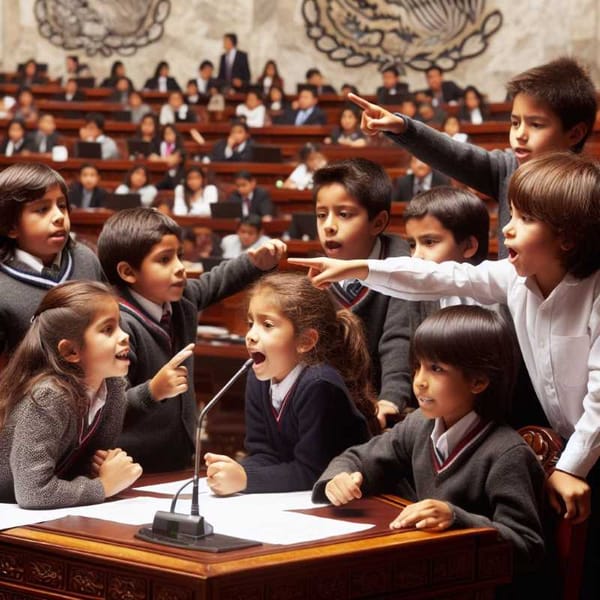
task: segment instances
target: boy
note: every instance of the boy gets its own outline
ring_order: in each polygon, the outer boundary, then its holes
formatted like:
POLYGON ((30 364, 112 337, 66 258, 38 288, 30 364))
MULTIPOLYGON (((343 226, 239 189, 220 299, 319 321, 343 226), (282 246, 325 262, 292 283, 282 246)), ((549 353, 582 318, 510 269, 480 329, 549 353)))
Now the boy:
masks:
POLYGON ((86 246, 76 243, 70 236, 70 223, 66 184, 61 176, 51 168, 37 163, 19 163, 9 167, 0 173, 0 290, 0 354, 11 351, 21 340, 30 325, 31 318, 47 290, 67 280, 80 279, 103 280, 102 270, 96 257, 86 246))
POLYGON ((252 160, 253 146, 253 141, 247 124, 241 121, 235 120, 231 126, 229 135, 227 139, 218 140, 213 146, 210 157, 212 161, 228 161, 247 162, 252 160))
POLYGON ((104 117, 99 113, 88 113, 85 117, 84 125, 80 130, 80 136, 81 140, 86 141, 96 142, 101 144, 102 159, 116 159, 120 158, 119 151, 115 141, 104 133, 104 117))
POLYGON ((169 217, 151 208, 134 208, 118 212, 107 220, 98 239, 98 254, 108 278, 119 294, 123 327, 130 337, 130 355, 128 409, 119 445, 130 450, 131 455, 149 472, 178 470, 189 466, 194 447, 196 419, 196 400, 194 391, 192 346, 196 338, 198 312, 210 304, 241 290, 263 272, 275 268, 286 246, 281 241, 274 240, 235 259, 222 264, 194 280, 186 280, 186 273, 180 258, 182 254, 182 233, 178 224, 169 217))
POLYGON ((79 180, 72 183, 69 188, 68 193, 68 197, 70 206, 83 209, 90 208, 96 208, 104 206, 107 194, 104 188, 99 187, 100 178, 100 174, 96 165, 85 163, 81 165, 79 172, 79 180))
MULTIPOLYGON (((314 197, 318 236, 327 257, 345 259, 408 256, 409 252, 406 242, 400 238, 383 233, 388 223, 391 203, 391 181, 382 167, 366 159, 356 158, 330 164, 316 171, 314 178, 314 197)), ((422 318, 420 303, 392 300, 382 294, 370 291, 351 278, 344 283, 331 286, 331 292, 341 305, 351 310, 364 321, 368 345, 373 364, 373 384, 378 396, 378 419, 382 427, 386 426, 387 417, 394 418, 408 406, 411 397, 408 352, 410 335, 422 318)))
POLYGON ((444 80, 443 76, 443 72, 439 67, 433 66, 426 70, 425 74, 428 87, 425 89, 417 92, 417 100, 421 102, 428 102, 434 107, 444 103, 457 103, 462 99, 463 91, 455 82, 448 80, 444 80))
POLYGON ((37 131, 34 133, 32 138, 33 152, 50 154, 55 146, 59 144, 58 134, 56 132, 56 123, 53 115, 49 113, 42 113, 39 118, 37 131))
POLYGON ((401 201, 408 202, 417 194, 431 189, 438 186, 447 186, 451 183, 449 178, 442 174, 432 169, 431 166, 412 155, 410 162, 410 171, 406 175, 396 178, 393 185, 393 201, 401 201))
POLYGON ((600 197, 600 165, 576 154, 552 153, 529 160, 514 173, 508 192, 512 212, 510 221, 503 229, 510 256, 505 260, 484 262, 476 266, 451 262, 438 265, 429 261, 401 258, 384 261, 332 261, 328 259, 290 259, 290 264, 303 264, 311 267, 315 286, 356 276, 375 289, 409 299, 433 299, 452 293, 469 296, 483 303, 498 302, 507 304, 514 322, 518 340, 532 382, 548 422, 567 442, 554 471, 546 482, 551 507, 575 523, 583 522, 591 514, 585 574, 596 581, 588 583, 591 597, 597 598, 600 588, 597 581, 600 563, 600 384, 600 197))
POLYGON ((294 104, 296 109, 286 111, 283 118, 284 124, 297 125, 297 126, 306 125, 327 125, 327 115, 318 105, 318 97, 315 88, 307 85, 300 88, 297 100, 294 104))
MULTIPOLYGON (((352 95, 348 98, 364 109, 361 125, 364 132, 372 136, 382 130, 394 141, 438 170, 499 201, 499 223, 502 228, 509 220, 507 194, 509 178, 519 165, 544 152, 555 150, 570 150, 579 154, 592 131, 596 116, 596 87, 582 67, 571 58, 561 58, 544 65, 530 69, 514 77, 506 86, 513 99, 509 140, 512 151, 494 150, 490 152, 476 146, 455 141, 444 134, 405 116, 394 114, 357 96, 352 95)), ((507 252, 499 231, 499 257, 506 257, 507 252)))
POLYGON ((274 214, 274 207, 273 202, 267 190, 261 187, 257 186, 256 178, 248 171, 242 170, 235 175, 235 182, 236 190, 228 196, 227 201, 231 201, 241 203, 242 207, 242 215, 245 217, 249 215, 257 215, 265 221, 271 220, 274 214))
POLYGON ((376 96, 378 104, 400 104, 409 94, 409 87, 407 83, 400 82, 398 69, 392 65, 383 70, 381 74, 382 78, 382 86, 378 87, 376 91, 376 96))
POLYGON ((221 240, 222 256, 227 259, 236 258, 251 249, 257 248, 271 239, 263 234, 262 221, 259 215, 251 214, 241 218, 235 234, 227 235, 221 240))

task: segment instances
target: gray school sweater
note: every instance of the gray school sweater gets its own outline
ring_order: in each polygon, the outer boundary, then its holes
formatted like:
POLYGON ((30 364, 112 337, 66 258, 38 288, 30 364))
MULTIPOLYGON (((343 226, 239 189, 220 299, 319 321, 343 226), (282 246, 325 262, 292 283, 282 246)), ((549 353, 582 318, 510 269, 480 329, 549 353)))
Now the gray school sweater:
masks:
POLYGON ((122 327, 130 336, 130 364, 128 376, 131 387, 127 392, 128 408, 119 445, 148 471, 156 472, 177 470, 189 467, 194 449, 196 418, 196 400, 194 386, 194 356, 184 362, 188 370, 188 390, 182 394, 157 403, 150 395, 149 380, 180 350, 189 343, 196 341, 198 317, 198 312, 211 304, 239 291, 264 273, 253 266, 246 253, 238 258, 223 262, 217 267, 195 279, 188 279, 182 300, 172 303, 172 323, 174 334, 174 346, 164 331, 136 302, 126 287, 119 289, 122 327))
POLYGON ((21 341, 29 327, 31 318, 47 291, 58 284, 70 280, 90 280, 103 281, 104 277, 100 264, 95 254, 87 247, 78 243, 73 243, 72 249, 63 253, 63 257, 59 281, 52 281, 34 272, 30 267, 11 258, 0 264, 0 354, 12 350, 21 341))
POLYGON ((515 572, 533 571, 539 564, 543 556, 544 546, 539 514, 545 477, 543 470, 534 454, 518 433, 509 427, 490 424, 479 429, 477 434, 460 444, 441 466, 436 458, 430 437, 435 421, 424 417, 418 409, 392 429, 359 446, 352 447, 332 461, 313 488, 313 502, 326 502, 325 486, 337 473, 360 471, 364 476, 363 494, 393 493, 402 478, 407 478, 415 491, 415 500, 436 499, 450 503, 455 513, 454 528, 493 527, 513 545, 515 572))
POLYGON ((498 232, 499 250, 499 258, 505 258, 507 254, 501 229, 510 220, 508 201, 508 185, 512 174, 519 166, 512 150, 495 150, 489 151, 469 143, 459 142, 427 125, 400 114, 407 124, 403 134, 386 133, 389 138, 437 170, 497 200, 498 204, 499 228, 498 232))
POLYGON ((106 380, 108 393, 105 405, 96 417, 97 426, 82 445, 80 441, 91 429, 86 425, 82 430, 82 419, 61 391, 48 380, 40 381, 28 395, 15 405, 0 433, 0 502, 17 502, 23 508, 36 509, 64 507, 104 502, 105 497, 103 487, 99 479, 89 478, 91 458, 96 450, 114 448, 121 429, 126 407, 125 389, 126 381, 122 378, 111 378, 106 380), (70 453, 81 446, 81 451, 64 472, 57 477, 56 469, 70 453))

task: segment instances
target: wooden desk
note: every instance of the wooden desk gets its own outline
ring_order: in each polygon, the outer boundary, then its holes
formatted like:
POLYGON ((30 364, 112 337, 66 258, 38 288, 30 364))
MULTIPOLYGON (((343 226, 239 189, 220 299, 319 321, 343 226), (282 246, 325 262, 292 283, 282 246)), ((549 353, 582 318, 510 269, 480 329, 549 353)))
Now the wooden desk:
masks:
MULTIPOLYGON (((68 600, 97 598, 115 600, 237 600, 248 599, 341 600, 375 598, 449 598, 492 599, 496 586, 511 581, 511 552, 508 543, 499 541, 496 531, 491 529, 459 530, 433 534, 411 530, 392 534, 386 526, 405 504, 400 498, 387 496, 364 499, 338 509, 327 507, 308 511, 321 516, 376 523, 376 527, 364 532, 310 543, 287 546, 268 545, 218 554, 189 551, 151 544, 134 538, 137 527, 80 517, 69 517, 34 526, 15 528, 0 533, 0 598, 13 600, 54 599, 68 600)), ((157 479, 147 478, 144 483, 154 483, 157 479)))

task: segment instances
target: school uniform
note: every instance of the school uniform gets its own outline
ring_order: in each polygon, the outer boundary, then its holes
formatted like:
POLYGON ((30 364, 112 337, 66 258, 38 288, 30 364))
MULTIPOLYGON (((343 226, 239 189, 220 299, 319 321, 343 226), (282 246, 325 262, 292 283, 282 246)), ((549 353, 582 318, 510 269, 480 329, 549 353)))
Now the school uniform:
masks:
POLYGON ((243 216, 247 216, 251 214, 255 214, 262 217, 267 216, 273 216, 275 212, 275 208, 270 195, 267 189, 258 186, 257 185, 247 198, 243 198, 239 191, 234 191, 228 196, 227 201, 242 204, 242 212, 243 216))
POLYGON ((299 109, 286 111, 283 117, 283 123, 285 124, 301 126, 306 125, 327 125, 327 115, 317 104, 310 109, 304 110, 299 109))
POLYGON ((398 104, 402 103, 410 94, 408 84, 399 82, 391 88, 383 86, 377 87, 376 94, 377 103, 381 105, 398 104))
POLYGON ((67 94, 66 92, 62 92, 54 95, 52 99, 57 101, 68 102, 86 102, 86 95, 81 91, 77 90, 74 94, 67 94))
POLYGON ((147 300, 136 297, 129 288, 123 285, 118 288, 123 330, 130 335, 130 364, 128 377, 131 387, 127 392, 128 408, 118 445, 140 463, 145 470, 154 472, 178 470, 189 466, 194 449, 196 418, 196 399, 194 389, 194 356, 184 362, 188 370, 188 391, 157 403, 150 395, 149 380, 180 350, 188 344, 196 341, 198 312, 210 305, 241 290, 264 273, 252 265, 246 254, 236 259, 227 261, 196 279, 188 279, 182 299, 171 304, 170 329, 160 324, 161 314, 150 314, 156 308, 149 305, 147 300))
POLYGON ((331 462, 314 487, 313 502, 326 502, 325 485, 338 473, 360 471, 365 481, 361 487, 364 495, 395 492, 397 483, 406 477, 413 487, 415 495, 412 500, 436 499, 449 503, 454 512, 453 528, 494 527, 513 547, 514 572, 520 573, 534 570, 539 566, 543 557, 544 545, 539 514, 544 484, 544 472, 534 454, 518 433, 510 428, 476 419, 450 454, 443 458, 431 439, 436 420, 427 418, 418 410, 392 429, 362 445, 351 448, 331 462))
POLYGON ((133 190, 126 184, 120 184, 115 190, 114 194, 123 194, 136 193, 140 195, 141 206, 148 207, 152 206, 158 192, 156 186, 149 184, 145 185, 137 190, 133 190))
POLYGON ((365 134, 359 129, 355 130, 348 134, 341 130, 340 126, 335 126, 333 129, 330 137, 333 144, 338 144, 342 141, 354 141, 366 139, 365 134))
POLYGON ((152 77, 146 80, 143 89, 148 90, 153 90, 166 92, 169 91, 182 91, 178 83, 173 77, 169 76, 170 77, 152 77))
POLYGON ((450 185, 451 180, 440 172, 433 170, 425 177, 421 179, 417 178, 414 173, 410 173, 404 176, 396 178, 393 183, 393 192, 392 201, 403 201, 408 202, 418 193, 432 189, 432 188, 444 185, 450 185))
POLYGON ((239 256, 251 249, 257 248, 263 244, 271 240, 270 236, 262 235, 253 244, 248 247, 243 247, 240 238, 236 232, 225 236, 221 241, 222 258, 227 259, 231 259, 239 256))
POLYGON ((0 264, 0 328, 0 353, 11 351, 21 340, 29 327, 31 318, 47 291, 58 284, 70 280, 90 280, 103 281, 104 277, 100 264, 95 254, 83 244, 72 242, 71 248, 62 250, 60 266, 55 275, 50 273, 42 275, 42 263, 35 267, 11 256, 0 264))
POLYGON ((31 146, 33 152, 44 153, 50 153, 55 146, 59 145, 59 135, 55 132, 49 135, 44 135, 41 131, 37 131, 30 137, 31 146))
POLYGON ((26 151, 32 152, 35 151, 34 146, 27 135, 17 142, 13 142, 7 136, 0 144, 0 155, 8 156, 12 156, 20 154, 26 151))
POLYGON ((248 139, 243 143, 233 149, 229 148, 227 145, 227 139, 222 139, 215 142, 212 148, 211 155, 211 161, 247 162, 252 161, 254 143, 252 139, 248 139))
POLYGON ((246 493, 269 492, 283 492, 310 489, 330 460, 351 445, 367 441, 370 436, 366 420, 354 403, 338 370, 325 364, 297 368, 289 375, 288 388, 274 400, 270 381, 259 381, 252 371, 248 372, 245 409, 246 437, 245 446, 249 456, 241 461, 247 475, 246 493))
POLYGON ((92 190, 88 192, 79 181, 75 181, 69 186, 68 193, 68 200, 71 208, 96 208, 105 206, 107 192, 104 188, 96 187, 92 190))
POLYGON ((429 87, 417 93, 422 93, 432 99, 432 104, 437 105, 444 103, 457 102, 462 99, 464 92, 454 81, 446 80, 441 82, 441 90, 435 94, 429 87))
POLYGON ((96 450, 114 448, 122 426, 126 406, 125 391, 126 381, 122 378, 110 378, 105 380, 106 388, 101 388, 102 401, 98 411, 93 415, 79 415, 71 402, 50 378, 36 384, 32 391, 14 406, 5 424, 0 430, 0 502, 17 502, 22 508, 37 509, 83 505, 103 502, 105 498, 104 488, 99 478, 92 479, 89 475, 92 457, 96 450))

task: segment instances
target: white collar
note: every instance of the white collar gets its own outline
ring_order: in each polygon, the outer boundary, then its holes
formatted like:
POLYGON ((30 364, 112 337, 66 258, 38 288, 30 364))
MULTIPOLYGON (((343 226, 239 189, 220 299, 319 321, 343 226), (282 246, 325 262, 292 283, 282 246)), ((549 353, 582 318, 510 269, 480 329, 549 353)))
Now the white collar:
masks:
POLYGON ((304 368, 304 364, 298 364, 289 372, 283 380, 278 383, 271 382, 270 388, 271 402, 274 409, 279 412, 281 406, 287 395, 295 383, 304 368))
POLYGON ((444 462, 449 457, 460 442, 472 428, 476 426, 481 420, 478 414, 474 411, 471 411, 463 417, 448 429, 446 429, 443 419, 439 417, 435 419, 435 423, 430 437, 437 451, 444 462))
POLYGON ((96 415, 106 403, 107 395, 107 389, 106 380, 104 380, 97 392, 90 390, 86 390, 86 395, 88 399, 87 426, 91 425, 96 415))
MULTIPOLYGON (((376 239, 372 249, 368 257, 367 256, 368 260, 376 260, 380 258, 381 254, 381 241, 378 235, 376 239)), ((339 285, 343 287, 350 281, 354 281, 354 279, 350 280, 344 280, 339 282, 339 285)))
POLYGON ((162 317, 165 312, 172 314, 172 308, 170 303, 167 303, 160 305, 146 298, 137 292, 130 288, 130 293, 138 303, 156 322, 160 323, 162 317))
MULTIPOLYGON (((25 264, 34 270, 36 273, 41 274, 42 270, 45 266, 41 259, 19 248, 15 248, 14 253, 14 258, 20 262, 25 264)), ((61 261, 62 257, 62 251, 57 253, 57 254, 52 264, 56 265, 60 268, 61 261)))

